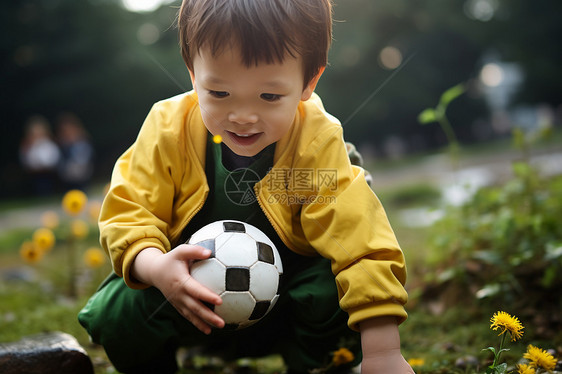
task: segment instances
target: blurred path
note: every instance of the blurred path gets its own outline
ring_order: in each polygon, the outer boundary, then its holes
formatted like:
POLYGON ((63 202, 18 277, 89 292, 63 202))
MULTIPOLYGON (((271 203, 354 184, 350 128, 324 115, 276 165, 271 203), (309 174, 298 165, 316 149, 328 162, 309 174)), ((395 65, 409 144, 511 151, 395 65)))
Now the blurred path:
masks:
POLYGON ((0 235, 8 231, 25 227, 32 228, 37 228, 41 226, 40 217, 46 211, 51 210, 55 211, 60 215, 62 211, 60 204, 56 204, 43 204, 32 207, 12 209, 0 212, 0 235))
MULTIPOLYGON (((461 158, 456 176, 453 172, 450 158, 445 154, 424 157, 409 164, 392 167, 377 167, 375 162, 370 170, 373 175, 373 189, 377 190, 422 183, 440 186, 452 183, 456 179, 461 183, 471 178, 487 178, 486 183, 481 185, 504 182, 513 176, 512 167, 513 162, 521 160, 521 152, 511 150, 495 154, 476 154, 461 158)), ((539 150, 534 152, 530 159, 531 164, 537 167, 543 176, 550 176, 562 174, 562 145, 551 149, 539 150)))

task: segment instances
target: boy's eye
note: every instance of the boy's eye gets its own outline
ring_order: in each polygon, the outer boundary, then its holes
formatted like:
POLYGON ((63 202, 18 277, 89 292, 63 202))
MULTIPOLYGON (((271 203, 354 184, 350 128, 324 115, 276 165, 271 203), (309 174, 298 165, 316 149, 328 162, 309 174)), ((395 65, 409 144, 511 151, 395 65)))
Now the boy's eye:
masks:
POLYGON ((264 100, 269 101, 271 101, 270 102, 279 100, 281 97, 281 95, 276 94, 264 93, 259 96, 264 100))
POLYGON ((224 91, 216 91, 210 90, 209 93, 212 96, 218 98, 224 98, 229 96, 229 93, 224 91))

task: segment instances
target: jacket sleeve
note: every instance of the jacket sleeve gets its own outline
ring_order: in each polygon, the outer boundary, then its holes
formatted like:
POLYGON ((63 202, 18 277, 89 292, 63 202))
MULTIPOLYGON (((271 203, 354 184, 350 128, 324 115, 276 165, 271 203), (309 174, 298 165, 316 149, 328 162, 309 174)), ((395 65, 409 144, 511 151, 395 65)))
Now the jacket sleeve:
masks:
POLYGON ((134 144, 119 158, 114 167, 110 188, 104 200, 100 216, 100 241, 102 246, 110 256, 115 273, 123 277, 127 285, 132 288, 144 288, 148 286, 134 280, 130 275, 131 264, 138 253, 148 247, 155 247, 164 252, 170 251, 169 231, 172 214, 174 191, 174 171, 181 168, 173 158, 175 153, 166 151, 170 149, 177 149, 176 138, 163 119, 163 110, 155 103, 145 121, 134 144), (171 166, 176 162, 175 167, 171 166))
POLYGON ((331 174, 332 179, 323 178, 319 175, 316 187, 318 196, 324 197, 302 207, 301 222, 304 233, 311 244, 319 254, 331 260, 333 273, 335 274, 341 308, 349 313, 349 326, 353 329, 358 329, 357 323, 367 319, 382 316, 396 316, 401 323, 407 316, 404 306, 407 300, 407 294, 404 288, 406 277, 405 260, 382 205, 365 180, 364 170, 350 164, 342 134, 341 125, 318 134, 308 152, 302 155, 301 162, 305 165, 313 165, 314 161, 320 159, 324 165, 335 165, 326 172, 331 174))

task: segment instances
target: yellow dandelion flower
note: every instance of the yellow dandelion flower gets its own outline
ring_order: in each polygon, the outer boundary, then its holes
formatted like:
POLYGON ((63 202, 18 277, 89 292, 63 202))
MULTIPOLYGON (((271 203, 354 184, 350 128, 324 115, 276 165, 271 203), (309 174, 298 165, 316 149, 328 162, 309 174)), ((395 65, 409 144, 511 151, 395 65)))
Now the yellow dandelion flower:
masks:
POLYGON ((541 348, 536 347, 532 345, 528 345, 527 352, 522 357, 530 361, 529 366, 536 368, 541 368, 548 371, 552 371, 555 367, 558 360, 549 353, 541 348))
POLYGON ((69 190, 64 196, 62 202, 63 209, 71 216, 76 216, 82 212, 87 203, 87 195, 83 192, 79 190, 69 190))
POLYGON ((502 311, 497 311, 491 319, 491 324, 490 328, 495 331, 499 329, 502 331, 497 335, 501 335, 508 331, 511 336, 511 341, 515 341, 523 336, 523 332, 524 326, 520 322, 517 317, 512 316, 507 313, 502 311))
POLYGON ((51 249, 54 245, 56 240, 54 233, 50 229, 46 228, 42 228, 35 230, 32 236, 32 241, 35 247, 39 250, 43 251, 47 251, 51 249))
POLYGON ((526 364, 518 364, 517 366, 518 374, 535 374, 535 369, 532 367, 526 364))
POLYGON ((422 366, 425 364, 425 360, 421 358, 412 358, 407 361, 409 365, 413 367, 418 366, 422 366))
POLYGON ((92 247, 87 250, 84 254, 84 261, 87 266, 91 268, 97 268, 104 264, 106 260, 105 255, 105 253, 101 249, 96 247, 92 247))
POLYGON ((332 353, 334 354, 333 355, 332 362, 335 366, 339 366, 350 362, 353 361, 354 357, 353 353, 348 349, 343 347, 332 353))
POLYGON ((23 260, 29 263, 33 264, 38 262, 43 258, 44 251, 36 247, 33 242, 27 241, 21 245, 20 250, 20 255, 23 260))
POLYGON ((57 213, 53 211, 45 211, 41 216, 40 220, 43 226, 49 229, 53 229, 57 227, 58 227, 60 220, 59 222, 59 217, 57 213))
POLYGON ((222 136, 220 135, 214 135, 212 139, 214 143, 219 144, 222 142, 222 136))
POLYGON ((71 231, 72 235, 76 238, 81 239, 87 236, 89 231, 89 227, 87 223, 85 221, 78 219, 76 219, 71 222, 71 231))
POLYGON ((91 220, 95 222, 97 222, 100 214, 101 208, 101 203, 98 201, 92 201, 89 203, 88 210, 88 214, 91 220))

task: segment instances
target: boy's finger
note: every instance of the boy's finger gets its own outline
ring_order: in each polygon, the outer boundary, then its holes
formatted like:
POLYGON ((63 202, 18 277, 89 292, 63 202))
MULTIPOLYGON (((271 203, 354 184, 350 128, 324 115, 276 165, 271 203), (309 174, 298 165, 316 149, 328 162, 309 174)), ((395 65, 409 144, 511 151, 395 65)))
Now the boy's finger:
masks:
POLYGON ((207 324, 218 328, 222 328, 225 324, 223 319, 216 314, 212 309, 212 305, 206 305, 198 300, 192 299, 187 301, 188 306, 190 310, 207 324))
POLYGON ((208 258, 212 254, 211 250, 205 248, 197 245, 181 244, 174 249, 171 253, 173 253, 181 258, 185 260, 204 259, 208 258))
POLYGON ((215 305, 219 305, 222 304, 222 300, 219 295, 214 292, 197 281, 193 277, 189 276, 189 280, 184 285, 186 293, 195 299, 204 302, 215 305))
POLYGON ((180 313, 188 320, 198 329, 202 332, 206 334, 210 334, 212 330, 211 326, 191 310, 189 308, 185 308, 180 310, 180 313))
POLYGON ((202 285, 194 279, 190 278, 186 285, 186 298, 184 301, 187 308, 210 325, 220 328, 224 327, 224 321, 212 310, 213 306, 222 304, 222 299, 215 293, 202 285))

